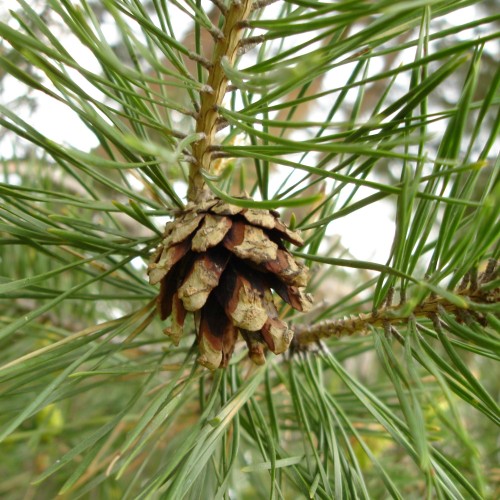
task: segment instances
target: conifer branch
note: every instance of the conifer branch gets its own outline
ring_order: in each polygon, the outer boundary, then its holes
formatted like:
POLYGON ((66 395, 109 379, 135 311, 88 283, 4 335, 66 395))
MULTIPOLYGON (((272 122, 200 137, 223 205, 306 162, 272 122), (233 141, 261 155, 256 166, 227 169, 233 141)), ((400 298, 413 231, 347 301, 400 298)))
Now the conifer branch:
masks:
POLYGON ((252 9, 251 8, 252 11, 260 9, 278 1, 279 0, 257 0, 253 2, 252 9))
POLYGON ((205 69, 210 70, 212 67, 212 62, 205 58, 205 57, 194 52, 189 52, 188 57, 192 60, 201 64, 205 69))
POLYGON ((222 0, 211 0, 211 1, 220 11, 223 15, 226 15, 228 10, 222 0))
POLYGON ((265 36, 263 35, 256 35, 258 36, 254 36, 242 39, 240 43, 240 46, 238 50, 238 55, 242 55, 256 47, 259 44, 264 42, 265 40, 265 36))
POLYGON ((332 320, 325 320, 313 325, 295 325, 294 332, 293 348, 300 350, 311 344, 333 337, 338 338, 345 336, 351 336, 356 334, 363 335, 370 333, 372 327, 386 327, 407 322, 410 316, 432 318, 438 316, 442 310, 453 314, 461 320, 467 313, 473 316, 475 320, 483 324, 487 323, 485 317, 473 309, 474 304, 500 304, 500 287, 490 288, 480 286, 492 281, 496 277, 499 261, 491 260, 486 271, 481 276, 477 282, 470 279, 470 273, 455 291, 456 301, 451 297, 439 297, 432 294, 408 313, 403 308, 401 304, 393 306, 389 304, 378 310, 371 313, 361 314, 349 317, 332 320))
POLYGON ((205 184, 202 174, 202 169, 209 171, 212 158, 210 150, 218 127, 219 112, 218 108, 221 104, 227 89, 228 81, 227 77, 222 66, 222 59, 226 58, 232 66, 237 55, 239 44, 243 34, 241 24, 248 16, 251 10, 253 1, 249 0, 233 1, 225 14, 225 20, 221 37, 216 40, 213 56, 206 85, 206 91, 201 93, 201 103, 196 126, 196 132, 204 134, 203 138, 193 145, 193 156, 197 162, 190 165, 188 195, 188 199, 192 201, 202 198, 205 184))

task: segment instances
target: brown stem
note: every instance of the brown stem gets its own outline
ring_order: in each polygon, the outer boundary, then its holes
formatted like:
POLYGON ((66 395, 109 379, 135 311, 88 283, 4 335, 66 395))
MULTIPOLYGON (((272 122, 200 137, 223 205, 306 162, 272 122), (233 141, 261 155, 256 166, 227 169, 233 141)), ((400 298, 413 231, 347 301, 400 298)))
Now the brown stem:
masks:
POLYGON ((243 31, 241 24, 248 16, 251 11, 253 0, 234 0, 226 12, 222 35, 215 44, 214 51, 205 91, 201 93, 201 104, 196 127, 197 132, 203 134, 203 138, 193 145, 193 155, 196 162, 190 166, 188 194, 188 200, 193 201, 202 198, 205 184, 201 171, 203 169, 210 171, 211 157, 210 147, 212 146, 217 128, 217 121, 219 117, 218 109, 221 104, 227 89, 228 81, 222 66, 222 60, 225 56, 230 64, 234 64, 243 31))
MULTIPOLYGON (((294 344, 299 348, 332 337, 350 336, 356 334, 366 334, 370 332, 370 327, 381 327, 403 323, 408 321, 408 315, 398 315, 401 306, 385 306, 377 311, 367 314, 360 314, 356 316, 334 320, 326 320, 313 325, 297 325, 295 329, 294 344)), ((444 310, 456 315, 469 311, 480 319, 482 319, 465 305, 469 302, 492 304, 500 302, 500 289, 486 290, 468 287, 464 290, 457 289, 456 294, 469 300, 462 307, 444 298, 431 295, 419 305, 414 308, 411 314, 416 317, 431 317, 439 315, 439 311, 444 310)))

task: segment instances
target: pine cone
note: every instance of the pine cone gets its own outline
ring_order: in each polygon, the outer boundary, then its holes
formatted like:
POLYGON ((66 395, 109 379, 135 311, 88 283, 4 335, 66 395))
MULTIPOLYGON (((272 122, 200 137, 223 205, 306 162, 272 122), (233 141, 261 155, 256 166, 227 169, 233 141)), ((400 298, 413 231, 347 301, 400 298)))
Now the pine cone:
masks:
POLYGON ((187 312, 193 312, 200 351, 199 363, 210 369, 227 366, 240 332, 248 345, 250 358, 257 364, 265 363, 264 344, 276 355, 286 351, 292 339, 292 332, 278 316, 271 289, 296 310, 305 311, 311 307, 311 296, 303 292, 308 280, 307 268, 296 261, 283 245, 283 239, 300 247, 304 243, 298 233, 286 227, 274 211, 247 209, 227 204, 218 198, 196 204, 190 203, 180 215, 166 225, 163 241, 151 258, 148 270, 150 284, 160 283, 158 307, 162 321, 171 315, 171 327, 165 331, 177 346, 181 336, 187 312))

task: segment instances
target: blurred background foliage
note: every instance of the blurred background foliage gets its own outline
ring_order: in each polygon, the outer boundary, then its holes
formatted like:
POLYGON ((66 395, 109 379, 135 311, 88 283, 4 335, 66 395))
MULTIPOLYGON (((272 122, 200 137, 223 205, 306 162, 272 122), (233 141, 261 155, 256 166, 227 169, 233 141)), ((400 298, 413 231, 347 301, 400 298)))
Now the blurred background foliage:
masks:
POLYGON ((84 498, 492 498, 499 497, 498 382, 499 325, 498 274, 494 269, 484 278, 488 263, 498 259, 500 76, 498 67, 500 16, 495 2, 422 0, 417 2, 297 0, 259 3, 246 25, 247 50, 227 73, 233 88, 223 102, 217 149, 219 157, 208 183, 229 198, 246 191, 302 230, 308 244, 300 253, 312 269, 313 312, 298 315, 283 307, 280 314, 299 330, 391 306, 407 320, 316 343, 290 356, 269 356, 265 367, 253 367, 240 347, 228 368, 211 373, 197 365, 193 334, 185 337, 177 348, 169 343, 155 314, 156 289, 148 284, 145 267, 166 223, 184 203, 196 115, 209 70, 199 61, 212 58, 213 40, 232 1, 58 0, 19 2, 0 12, 0 476, 0 496, 5 499, 84 498), (414 316, 417 306, 441 297, 449 307, 414 316))

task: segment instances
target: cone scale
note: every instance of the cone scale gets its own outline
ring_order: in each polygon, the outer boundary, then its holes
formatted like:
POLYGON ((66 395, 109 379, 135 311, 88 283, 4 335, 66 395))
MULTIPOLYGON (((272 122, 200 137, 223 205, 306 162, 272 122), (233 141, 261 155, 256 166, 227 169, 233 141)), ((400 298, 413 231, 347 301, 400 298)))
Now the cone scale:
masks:
POLYGON ((162 321, 171 318, 171 326, 164 331, 177 346, 183 333, 185 318, 188 313, 193 313, 200 355, 197 362, 212 370, 228 365, 240 333, 247 344, 250 358, 257 364, 265 363, 265 347, 276 355, 288 350, 293 335, 286 323, 279 318, 272 290, 294 308, 300 311, 307 311, 312 305, 311 296, 303 291, 308 279, 308 268, 295 260, 285 247, 283 240, 302 247, 303 241, 298 232, 290 230, 279 218, 277 213, 268 210, 248 209, 228 204, 217 198, 196 204, 190 202, 185 210, 166 226, 162 242, 152 256, 148 268, 150 284, 161 283, 157 303, 158 311, 162 321))

